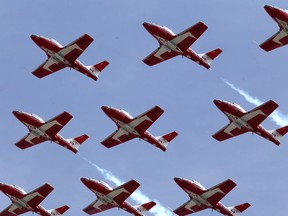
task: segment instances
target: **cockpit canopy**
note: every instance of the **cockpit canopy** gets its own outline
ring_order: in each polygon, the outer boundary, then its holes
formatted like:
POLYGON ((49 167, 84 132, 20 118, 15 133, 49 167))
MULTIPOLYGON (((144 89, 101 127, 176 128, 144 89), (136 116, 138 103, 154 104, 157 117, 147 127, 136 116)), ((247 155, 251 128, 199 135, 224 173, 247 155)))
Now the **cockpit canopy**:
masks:
POLYGON ((112 188, 105 182, 100 180, 99 182, 107 188, 111 190, 113 190, 113 188, 112 188))
POLYGON ((44 123, 45 121, 40 117, 35 114, 31 114, 31 116, 39 120, 39 121, 44 123))
POLYGON ((134 118, 126 111, 121 109, 120 111, 131 118, 132 119, 134 118))

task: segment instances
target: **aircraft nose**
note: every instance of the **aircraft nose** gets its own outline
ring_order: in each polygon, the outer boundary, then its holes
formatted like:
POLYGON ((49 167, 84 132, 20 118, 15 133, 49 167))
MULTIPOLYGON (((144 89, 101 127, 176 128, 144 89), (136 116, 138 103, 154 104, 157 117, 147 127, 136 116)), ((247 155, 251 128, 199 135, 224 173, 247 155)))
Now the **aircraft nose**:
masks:
POLYGON ((223 101, 216 99, 214 99, 213 102, 217 107, 218 105, 223 103, 223 101))
POLYGON ((22 112, 20 111, 15 110, 11 112, 13 113, 13 115, 17 117, 18 116, 22 114, 22 112))
POLYGON ((34 42, 36 38, 37 39, 40 37, 37 35, 32 35, 34 34, 30 35, 30 37, 34 42))
POLYGON ((264 8, 268 14, 272 14, 270 13, 274 11, 277 10, 277 8, 273 6, 269 5, 265 5, 264 8))
POLYGON ((89 180, 88 178, 81 177, 83 178, 79 179, 83 182, 82 183, 86 184, 89 180))
POLYGON ((145 22, 144 21, 143 25, 146 30, 151 29, 149 28, 153 25, 151 23, 145 22))
POLYGON ((105 113, 111 109, 107 106, 102 106, 101 108, 105 113))
POLYGON ((177 177, 175 177, 174 180, 177 184, 178 183, 183 181, 183 178, 177 177))

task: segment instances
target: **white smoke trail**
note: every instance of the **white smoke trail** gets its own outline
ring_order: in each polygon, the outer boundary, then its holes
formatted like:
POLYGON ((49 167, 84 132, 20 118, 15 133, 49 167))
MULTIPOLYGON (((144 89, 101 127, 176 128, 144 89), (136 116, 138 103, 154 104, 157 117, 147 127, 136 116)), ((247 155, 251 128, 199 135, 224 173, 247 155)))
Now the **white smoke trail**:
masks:
MULTIPOLYGON (((126 182, 122 180, 121 180, 117 177, 110 171, 102 168, 92 162, 86 158, 85 157, 81 157, 99 171, 104 178, 109 181, 114 183, 116 186, 120 186, 122 184, 126 182)), ((172 216, 175 214, 174 213, 160 204, 160 202, 153 200, 154 201, 158 204, 152 208, 149 212, 157 216, 172 216)), ((144 194, 139 190, 136 190, 130 197, 135 201, 142 204, 152 201, 149 197, 144 194)))
MULTIPOLYGON (((251 96, 251 95, 243 90, 239 88, 238 88, 234 85, 227 81, 223 79, 222 79, 228 86, 237 92, 244 97, 246 101, 255 105, 258 106, 264 103, 256 97, 251 96)), ((288 125, 288 116, 276 110, 269 116, 277 125, 282 126, 288 125)))

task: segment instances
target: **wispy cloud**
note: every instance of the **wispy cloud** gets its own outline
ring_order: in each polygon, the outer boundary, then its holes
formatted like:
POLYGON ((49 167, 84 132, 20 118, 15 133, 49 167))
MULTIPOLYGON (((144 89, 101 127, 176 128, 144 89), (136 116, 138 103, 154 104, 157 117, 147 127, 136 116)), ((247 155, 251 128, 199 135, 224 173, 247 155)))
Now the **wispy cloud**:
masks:
MULTIPOLYGON (((150 198, 139 190, 137 190, 129 197, 131 198, 136 202, 142 204, 152 201, 154 201, 158 204, 152 208, 149 212, 157 216, 164 216, 162 215, 169 216, 173 216, 174 214, 170 209, 166 208, 160 204, 161 203, 157 201, 150 198)), ((122 184, 126 182, 122 180, 121 180, 110 171, 102 168, 97 165, 86 158, 85 157, 81 157, 86 161, 92 166, 98 170, 105 179, 113 183, 117 186, 121 185, 122 184)))
MULTIPOLYGON (((237 87, 231 83, 226 80, 222 79, 228 86, 237 92, 244 97, 246 101, 255 105, 258 106, 265 103, 256 97, 251 96, 249 93, 237 87)), ((277 125, 282 126, 288 125, 288 116, 282 113, 277 110, 276 110, 269 116, 277 125)))

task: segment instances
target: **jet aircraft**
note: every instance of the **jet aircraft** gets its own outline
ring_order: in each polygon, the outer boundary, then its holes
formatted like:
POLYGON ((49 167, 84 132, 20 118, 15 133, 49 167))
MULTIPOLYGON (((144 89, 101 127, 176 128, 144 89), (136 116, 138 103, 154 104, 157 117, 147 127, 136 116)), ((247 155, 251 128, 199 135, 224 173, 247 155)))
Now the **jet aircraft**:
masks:
POLYGON ((29 132, 27 135, 15 144, 18 148, 25 149, 35 145, 39 144, 48 140, 52 141, 60 145, 65 148, 77 154, 79 146, 89 137, 85 134, 75 138, 68 139, 64 139, 58 132, 71 120, 72 116, 68 112, 64 112, 46 122, 38 116, 34 114, 30 114, 25 112, 19 111, 12 111, 16 118, 20 121, 28 128, 29 132))
POLYGON ((150 66, 152 66, 161 62, 167 60, 176 56, 180 55, 184 56, 201 65, 208 69, 210 68, 212 61, 223 51, 220 49, 216 49, 207 53, 199 54, 195 53, 192 49, 189 48, 206 30, 208 28, 203 22, 199 22, 191 27, 182 32, 177 35, 165 26, 162 26, 155 24, 144 22, 143 25, 148 32, 154 37, 156 38, 159 43, 160 47, 158 48, 143 60, 144 63, 150 66))
POLYGON ((282 127, 275 130, 267 130, 260 124, 279 106, 274 101, 270 100, 263 104, 247 112, 241 107, 237 104, 225 101, 219 100, 213 100, 214 104, 229 118, 229 124, 217 132, 212 137, 219 141, 222 141, 230 138, 250 131, 257 134, 274 143, 279 146, 280 142, 280 138, 285 135, 288 131, 288 126, 282 127))
POLYGON ((235 206, 227 207, 223 205, 220 201, 223 197, 231 191, 236 185, 233 181, 229 179, 207 190, 200 183, 195 181, 191 181, 183 178, 179 178, 175 177, 174 179, 177 184, 187 193, 190 199, 185 203, 181 206, 174 210, 174 213, 180 216, 182 216, 190 214, 209 208, 213 209, 226 216, 238 216, 249 207, 250 207, 250 203, 245 203, 235 206))
POLYGON ((279 27, 279 31, 271 37, 261 44, 259 46, 263 49, 268 52, 277 48, 285 45, 288 44, 288 31, 287 33, 288 25, 288 11, 284 10, 283 9, 267 5, 265 5, 264 8, 266 11, 278 25, 279 27))
POLYGON ((114 189, 112 189, 109 185, 104 182, 86 178, 81 178, 81 180, 85 186, 89 188, 97 196, 97 200, 91 203, 90 205, 83 209, 83 211, 90 215, 104 211, 115 207, 120 208, 132 214, 132 215, 139 216, 143 215, 156 205, 156 203, 152 201, 138 206, 133 206, 125 200, 141 185, 136 181, 132 180, 114 189))
POLYGON ((178 134, 178 133, 174 131, 163 136, 159 136, 155 137, 150 133, 146 130, 165 112, 158 105, 140 115, 134 118, 130 114, 125 111, 110 107, 102 106, 102 109, 108 117, 110 117, 116 124, 118 128, 117 130, 104 140, 100 143, 109 148, 110 148, 137 137, 142 139, 150 143, 165 152, 170 141, 174 139, 178 134))
POLYGON ((45 52, 48 57, 48 59, 34 71, 32 72, 36 77, 41 78, 51 74, 66 67, 70 67, 91 78, 94 80, 97 80, 100 73, 110 62, 104 61, 100 63, 90 66, 86 66, 77 59, 83 52, 92 42, 93 38, 86 34, 85 34, 79 38, 71 43, 64 47, 54 39, 50 39, 42 36, 34 35, 30 36, 33 41, 45 52))
POLYGON ((0 189, 5 195, 9 197, 12 203, 11 205, 1 212, 0 211, 0 216, 13 216, 23 214, 30 211, 42 216, 59 216, 65 213, 69 209, 70 208, 66 205, 55 209, 47 210, 39 204, 50 194, 53 189, 53 187, 48 184, 45 184, 29 193, 27 193, 21 188, 17 186, 4 183, 0 183, 0 189))

